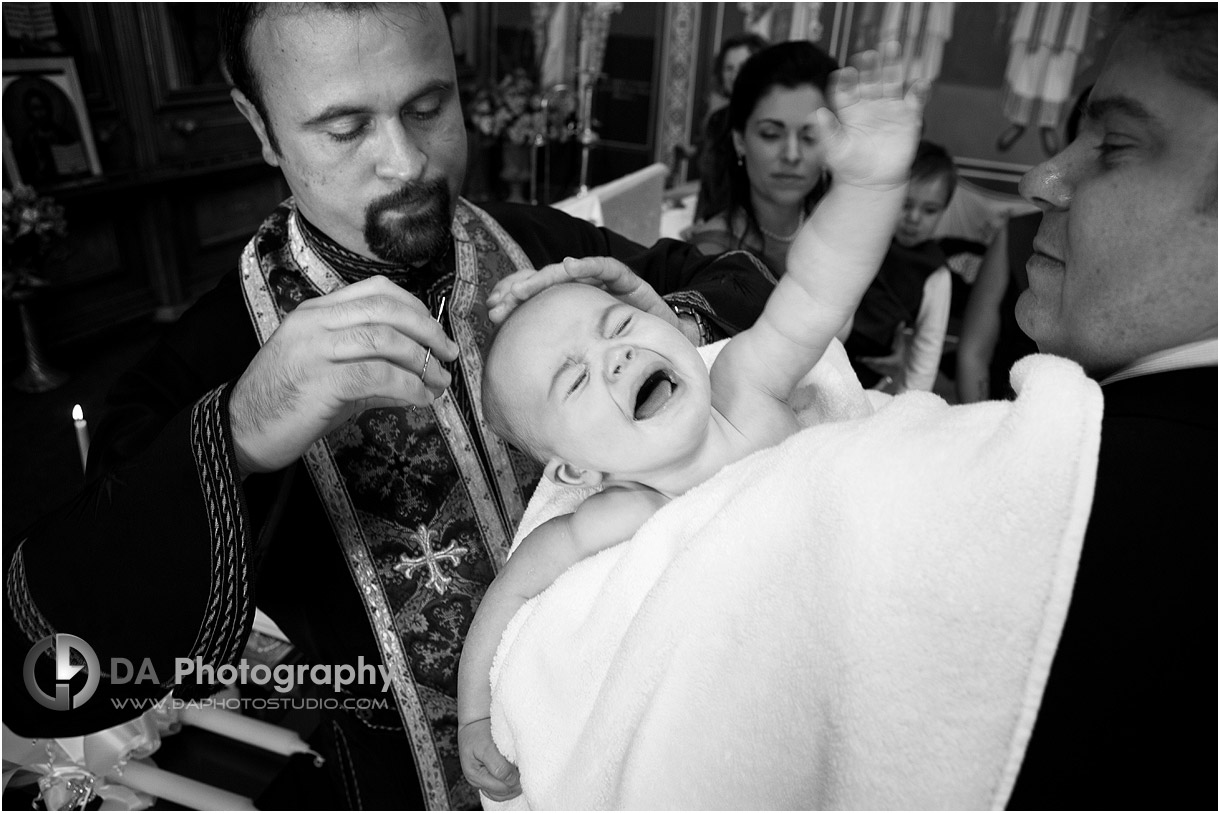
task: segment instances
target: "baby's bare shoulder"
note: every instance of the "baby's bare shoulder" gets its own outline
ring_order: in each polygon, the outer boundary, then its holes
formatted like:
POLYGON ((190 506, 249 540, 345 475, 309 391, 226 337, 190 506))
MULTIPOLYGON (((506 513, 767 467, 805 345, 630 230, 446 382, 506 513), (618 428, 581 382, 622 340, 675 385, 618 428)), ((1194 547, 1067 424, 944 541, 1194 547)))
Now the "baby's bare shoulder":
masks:
POLYGON ((669 498, 649 488, 611 487, 590 497, 580 504, 572 516, 572 530, 582 548, 591 553, 629 539, 669 498))

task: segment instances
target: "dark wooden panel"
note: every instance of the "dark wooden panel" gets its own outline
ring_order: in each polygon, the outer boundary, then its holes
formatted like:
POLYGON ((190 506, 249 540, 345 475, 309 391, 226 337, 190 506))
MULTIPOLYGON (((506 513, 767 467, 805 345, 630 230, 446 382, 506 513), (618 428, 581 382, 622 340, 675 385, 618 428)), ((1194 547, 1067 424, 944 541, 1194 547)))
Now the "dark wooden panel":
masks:
POLYGON ((187 167, 215 162, 221 159, 241 160, 260 155, 260 144, 251 127, 227 98, 224 107, 185 107, 168 110, 156 115, 153 133, 156 151, 162 162, 187 167))

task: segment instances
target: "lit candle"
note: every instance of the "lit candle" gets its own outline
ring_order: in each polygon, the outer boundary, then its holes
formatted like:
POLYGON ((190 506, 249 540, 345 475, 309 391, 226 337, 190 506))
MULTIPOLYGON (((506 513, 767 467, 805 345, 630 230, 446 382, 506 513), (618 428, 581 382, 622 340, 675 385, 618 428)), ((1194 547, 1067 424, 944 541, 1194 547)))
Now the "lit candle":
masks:
POLYGON ((83 411, 80 405, 76 404, 72 411, 72 416, 74 423, 77 442, 81 459, 82 469, 86 467, 87 456, 89 447, 89 439, 87 425, 83 415, 83 411))
POLYGON ((238 713, 208 706, 198 707, 189 706, 181 711, 180 721, 185 725, 191 725, 286 756, 296 753, 309 753, 314 755, 316 761, 321 759, 295 731, 248 717, 238 713))
POLYGON ((251 799, 157 768, 151 765, 132 760, 121 768, 111 772, 109 778, 136 791, 140 791, 193 810, 257 810, 251 799))

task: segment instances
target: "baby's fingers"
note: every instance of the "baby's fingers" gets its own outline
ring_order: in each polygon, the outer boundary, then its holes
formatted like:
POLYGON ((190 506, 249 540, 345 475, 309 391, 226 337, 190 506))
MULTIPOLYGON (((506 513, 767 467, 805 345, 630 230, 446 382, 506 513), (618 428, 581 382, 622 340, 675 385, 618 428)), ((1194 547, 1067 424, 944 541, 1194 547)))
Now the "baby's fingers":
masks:
POLYGON ((491 798, 496 801, 503 801, 513 798, 521 793, 519 771, 492 747, 483 751, 479 757, 479 764, 476 770, 479 775, 477 785, 491 798))
POLYGON ((877 51, 869 50, 854 55, 850 60, 850 65, 855 71, 857 75, 856 85, 859 98, 864 99, 880 98, 882 90, 881 81, 881 58, 877 51))
POLYGON ((912 83, 904 98, 905 103, 910 108, 921 116, 930 92, 930 83, 925 79, 919 79, 912 83))
POLYGON ((902 60, 901 47, 897 41, 888 41, 881 46, 880 60, 881 64, 879 75, 881 95, 886 98, 897 99, 903 98, 904 93, 904 68, 902 60))
POLYGON ((860 100, 860 75, 858 69, 848 66, 834 72, 830 78, 830 95, 834 109, 840 111, 860 100))

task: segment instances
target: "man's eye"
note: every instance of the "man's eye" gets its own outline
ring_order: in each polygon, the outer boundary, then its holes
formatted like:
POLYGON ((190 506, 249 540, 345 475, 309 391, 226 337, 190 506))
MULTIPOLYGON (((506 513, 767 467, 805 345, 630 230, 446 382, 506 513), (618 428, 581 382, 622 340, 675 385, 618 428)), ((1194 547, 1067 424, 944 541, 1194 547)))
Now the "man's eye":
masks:
POLYGON ((367 127, 366 123, 362 123, 349 130, 345 130, 336 132, 332 131, 328 131, 328 136, 335 141, 342 143, 349 142, 354 140, 364 133, 367 127))
POLYGON ((1128 149, 1130 145, 1123 143, 1118 143, 1107 140, 1100 143, 1096 148, 1102 165, 1108 168, 1114 165, 1117 159, 1124 150, 1128 149))
POLYGON ((437 104, 431 106, 414 108, 408 111, 408 115, 418 120, 427 120, 432 119, 439 115, 441 111, 441 105, 437 104))

